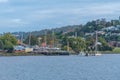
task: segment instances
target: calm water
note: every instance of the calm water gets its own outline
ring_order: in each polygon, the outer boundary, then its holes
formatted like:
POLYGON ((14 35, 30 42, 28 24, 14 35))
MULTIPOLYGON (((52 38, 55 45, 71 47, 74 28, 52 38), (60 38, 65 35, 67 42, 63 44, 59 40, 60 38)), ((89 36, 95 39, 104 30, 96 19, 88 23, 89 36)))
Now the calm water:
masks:
POLYGON ((120 55, 104 55, 100 56, 89 57, 71 56, 50 56, 52 57, 44 56, 37 56, 35 57, 31 56, 23 57, 0 57, 0 80, 120 80, 120 55))

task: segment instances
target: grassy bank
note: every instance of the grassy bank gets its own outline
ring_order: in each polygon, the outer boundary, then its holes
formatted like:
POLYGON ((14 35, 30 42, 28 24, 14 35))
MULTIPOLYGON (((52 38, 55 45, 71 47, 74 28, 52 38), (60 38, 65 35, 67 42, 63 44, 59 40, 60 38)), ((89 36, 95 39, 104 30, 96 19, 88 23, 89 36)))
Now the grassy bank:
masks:
POLYGON ((120 54, 120 48, 117 47, 112 50, 114 51, 101 51, 101 53, 106 54, 120 54))
POLYGON ((0 56, 44 56, 42 54, 38 54, 28 53, 0 53, 0 56))
POLYGON ((115 47, 117 48, 114 48, 113 52, 120 53, 120 48, 119 47, 115 47))
POLYGON ((38 53, 27 53, 23 52, 19 53, 8 53, 2 52, 1 51, 0 56, 55 56, 66 55, 70 55, 70 53, 66 52, 50 52, 38 53))
POLYGON ((100 51, 100 53, 105 54, 120 54, 120 52, 108 51, 100 51))

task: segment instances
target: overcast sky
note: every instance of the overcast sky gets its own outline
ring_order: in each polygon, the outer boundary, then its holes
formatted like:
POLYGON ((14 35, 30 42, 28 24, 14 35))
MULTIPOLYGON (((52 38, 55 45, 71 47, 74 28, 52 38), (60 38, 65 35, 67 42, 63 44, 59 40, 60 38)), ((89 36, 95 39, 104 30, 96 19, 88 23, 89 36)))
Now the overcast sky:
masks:
POLYGON ((1 32, 5 32, 26 31, 31 31, 45 29, 59 27, 68 25, 72 25, 77 24, 86 23, 86 22, 94 19, 105 18, 109 20, 112 19, 117 19, 120 14, 120 0, 0 0, 0 34, 1 32))

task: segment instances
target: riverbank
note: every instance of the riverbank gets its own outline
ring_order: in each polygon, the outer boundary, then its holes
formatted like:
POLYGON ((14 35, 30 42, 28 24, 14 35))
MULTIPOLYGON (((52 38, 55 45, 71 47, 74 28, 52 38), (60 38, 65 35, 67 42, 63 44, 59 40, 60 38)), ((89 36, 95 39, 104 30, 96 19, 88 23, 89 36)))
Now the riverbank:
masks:
POLYGON ((100 53, 105 54, 120 54, 120 52, 110 51, 100 51, 100 53))
POLYGON ((0 56, 45 56, 41 54, 36 54, 28 53, 0 53, 0 56))
POLYGON ((0 53, 0 56, 59 56, 63 55, 67 56, 71 54, 71 53, 68 52, 64 53, 59 53, 56 52, 52 53, 40 53, 42 54, 36 53, 0 53))
MULTIPOLYGON (((60 56, 64 54, 53 54, 55 53, 51 54, 43 54, 31 53, 0 53, 0 56, 60 56)), ((105 54, 120 54, 120 52, 107 51, 100 51, 100 53, 105 54)), ((73 55, 77 55, 78 54, 74 54, 70 53, 72 54, 65 54, 65 56, 73 55)))

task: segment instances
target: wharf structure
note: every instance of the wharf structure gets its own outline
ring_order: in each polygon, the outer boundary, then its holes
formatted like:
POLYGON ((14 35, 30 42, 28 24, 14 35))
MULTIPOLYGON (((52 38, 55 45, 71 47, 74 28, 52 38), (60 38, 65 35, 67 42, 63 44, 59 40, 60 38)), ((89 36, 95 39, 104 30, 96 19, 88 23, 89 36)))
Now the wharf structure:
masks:
POLYGON ((54 48, 44 47, 40 47, 38 48, 34 48, 33 53, 36 54, 51 55, 69 55, 71 54, 67 51, 64 51, 59 48, 54 48))

